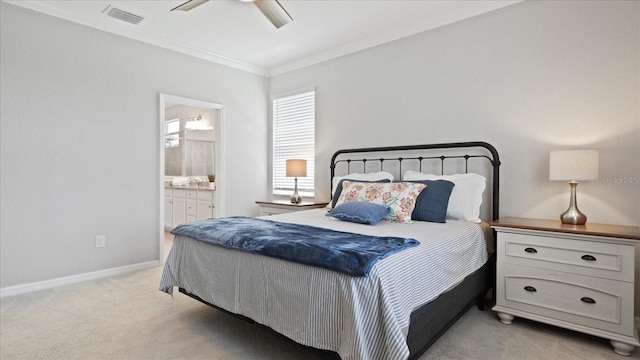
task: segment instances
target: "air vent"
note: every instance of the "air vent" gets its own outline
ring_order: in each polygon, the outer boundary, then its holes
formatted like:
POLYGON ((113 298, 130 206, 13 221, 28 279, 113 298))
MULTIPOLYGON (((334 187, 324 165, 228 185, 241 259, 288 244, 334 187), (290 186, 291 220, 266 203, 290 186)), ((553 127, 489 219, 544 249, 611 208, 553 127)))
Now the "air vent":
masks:
POLYGON ((103 12, 109 16, 129 23, 136 25, 140 23, 144 18, 129 12, 116 8, 109 5, 103 12))

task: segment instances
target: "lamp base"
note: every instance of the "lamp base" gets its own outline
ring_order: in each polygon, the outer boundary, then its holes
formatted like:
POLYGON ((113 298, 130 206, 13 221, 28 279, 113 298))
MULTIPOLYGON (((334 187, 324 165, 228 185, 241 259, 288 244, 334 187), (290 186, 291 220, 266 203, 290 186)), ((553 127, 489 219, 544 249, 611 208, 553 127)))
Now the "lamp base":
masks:
POLYGON ((587 216, 580 211, 577 206, 576 190, 578 182, 572 181, 571 183, 570 181, 571 191, 570 206, 560 217, 562 224, 580 225, 584 225, 587 220, 587 216))
POLYGON ((302 201, 302 199, 300 195, 296 192, 293 192, 295 193, 291 195, 290 199, 291 203, 296 204, 300 204, 302 201))
POLYGON ((587 220, 587 216, 578 210, 577 208, 573 209, 570 208, 560 216, 561 222, 564 224, 580 225, 584 225, 585 224, 587 220))

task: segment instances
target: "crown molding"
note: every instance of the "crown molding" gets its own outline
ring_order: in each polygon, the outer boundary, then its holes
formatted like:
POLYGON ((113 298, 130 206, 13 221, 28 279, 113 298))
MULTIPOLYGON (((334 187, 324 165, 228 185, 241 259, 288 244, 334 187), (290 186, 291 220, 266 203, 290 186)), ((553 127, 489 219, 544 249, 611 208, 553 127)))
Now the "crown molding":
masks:
POLYGON ((307 56, 279 65, 267 68, 250 64, 196 47, 153 34, 129 25, 123 26, 116 26, 106 18, 96 23, 90 23, 73 13, 52 5, 53 2, 28 0, 1 0, 8 3, 100 30, 167 49, 215 63, 262 76, 269 77, 282 74, 327 61, 413 35, 506 7, 525 0, 493 1, 477 1, 473 7, 463 7, 440 15, 434 18, 430 17, 422 21, 397 29, 379 34, 365 39, 307 56))
POLYGON ((476 16, 497 10, 501 8, 522 2, 525 0, 511 0, 509 1, 479 1, 472 7, 467 7, 443 14, 438 17, 430 18, 426 19, 421 22, 411 24, 401 28, 389 31, 358 41, 342 46, 325 51, 280 65, 269 68, 267 76, 271 77, 330 60, 390 42, 407 37, 476 16))
POLYGON ((249 64, 215 53, 193 46, 184 44, 164 37, 153 34, 127 24, 123 24, 124 26, 116 26, 106 18, 102 21, 91 23, 73 13, 52 5, 54 1, 12 0, 3 0, 4 2, 21 7, 56 17, 96 29, 153 45, 205 60, 259 75, 264 76, 268 75, 267 69, 249 64))

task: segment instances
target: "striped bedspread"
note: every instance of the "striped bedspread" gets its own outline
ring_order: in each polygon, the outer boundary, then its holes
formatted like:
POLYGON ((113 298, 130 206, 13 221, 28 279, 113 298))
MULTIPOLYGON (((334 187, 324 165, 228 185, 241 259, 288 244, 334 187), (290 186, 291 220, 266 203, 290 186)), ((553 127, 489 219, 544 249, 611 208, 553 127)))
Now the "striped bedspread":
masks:
POLYGON ((487 260, 486 235, 490 234, 485 224, 477 224, 461 221, 449 221, 445 224, 417 222, 410 224, 382 224, 371 226, 344 222, 324 216, 324 210, 319 209, 268 217, 272 220, 330 228, 335 230, 381 236, 398 236, 417 239, 421 245, 391 255, 377 262, 367 277, 355 277, 322 268, 212 246, 185 236, 177 236, 166 263, 159 290, 172 294, 173 286, 179 286, 211 303, 234 313, 241 314, 267 326, 301 344, 337 352, 345 360, 405 359, 410 355, 406 340, 411 312, 461 282, 465 277, 481 267, 487 260))

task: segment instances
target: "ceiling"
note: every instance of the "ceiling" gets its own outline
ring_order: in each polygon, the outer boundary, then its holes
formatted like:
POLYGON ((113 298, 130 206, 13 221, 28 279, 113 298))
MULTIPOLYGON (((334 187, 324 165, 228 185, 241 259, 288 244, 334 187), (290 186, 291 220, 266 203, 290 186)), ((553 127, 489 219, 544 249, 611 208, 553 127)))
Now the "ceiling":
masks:
POLYGON ((163 1, 83 0, 62 1, 40 0, 3 0, 6 2, 48 14, 88 26, 264 76, 270 76, 282 73, 364 49, 517 3, 522 1, 458 0, 280 0, 281 4, 293 18, 292 22, 278 29, 273 26, 252 2, 233 0, 212 0, 187 12, 170 10, 187 0, 167 0, 163 1), (109 5, 145 18, 137 26, 108 16, 103 12, 109 5))

